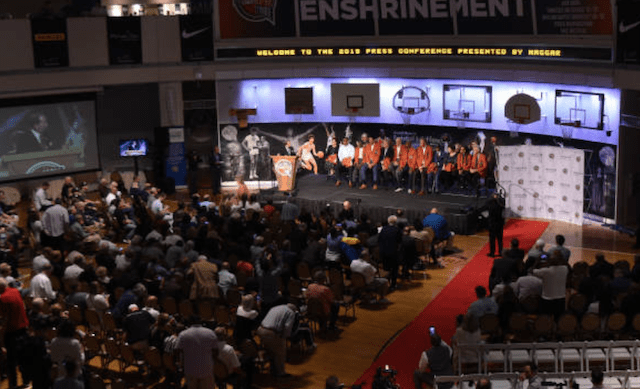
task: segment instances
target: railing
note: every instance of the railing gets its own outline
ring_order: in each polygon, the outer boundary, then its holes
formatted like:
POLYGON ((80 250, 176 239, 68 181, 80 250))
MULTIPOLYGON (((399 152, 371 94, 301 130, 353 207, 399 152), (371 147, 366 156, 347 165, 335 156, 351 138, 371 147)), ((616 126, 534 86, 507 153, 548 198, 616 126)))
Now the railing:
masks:
POLYGON ((574 367, 579 367, 579 371, 589 371, 593 364, 601 365, 604 371, 617 371, 617 366, 626 369, 640 369, 640 340, 614 340, 609 341, 553 342, 535 343, 473 344, 458 344, 459 355, 475 353, 477 361, 465 363, 458 357, 458 372, 467 373, 487 374, 491 371, 495 372, 512 373, 514 369, 522 366, 532 361, 547 368, 552 366, 555 373, 565 373, 565 364, 574 367))
MULTIPOLYGON (((469 388, 468 382, 476 382, 482 378, 488 378, 491 382, 493 389, 516 389, 520 386, 519 373, 511 372, 513 373, 495 373, 486 375, 478 374, 471 374, 456 376, 439 376, 435 378, 436 385, 444 383, 457 383, 459 389, 465 389, 469 388)), ((577 384, 580 389, 588 389, 592 387, 590 370, 581 372, 561 373, 538 373, 542 380, 542 386, 550 387, 554 386, 558 387, 565 386, 570 389, 573 383, 577 384)), ((625 371, 610 371, 604 372, 604 387, 610 389, 636 389, 640 388, 640 371, 636 370, 627 370, 625 371)))

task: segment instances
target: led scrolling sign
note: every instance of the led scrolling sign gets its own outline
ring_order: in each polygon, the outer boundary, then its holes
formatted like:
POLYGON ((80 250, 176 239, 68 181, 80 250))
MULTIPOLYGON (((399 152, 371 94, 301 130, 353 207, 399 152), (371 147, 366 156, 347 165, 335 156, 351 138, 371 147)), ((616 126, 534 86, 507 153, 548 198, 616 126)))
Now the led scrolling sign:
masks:
POLYGON ((364 47, 354 47, 307 47, 285 48, 221 48, 217 50, 217 59, 269 58, 342 57, 435 57, 500 57, 514 59, 542 59, 581 60, 611 62, 611 48, 550 47, 516 46, 499 46, 479 47, 457 46, 422 47, 416 46, 364 47))

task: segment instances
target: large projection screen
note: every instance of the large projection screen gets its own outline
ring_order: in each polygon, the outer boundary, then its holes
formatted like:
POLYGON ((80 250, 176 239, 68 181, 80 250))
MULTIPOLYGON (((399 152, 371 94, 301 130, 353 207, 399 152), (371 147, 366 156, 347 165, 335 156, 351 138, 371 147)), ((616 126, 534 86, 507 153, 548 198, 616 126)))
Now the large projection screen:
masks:
POLYGON ((98 170, 100 167, 97 149, 95 93, 5 100, 0 100, 0 174, 0 183, 10 181, 73 173, 83 171, 98 170))

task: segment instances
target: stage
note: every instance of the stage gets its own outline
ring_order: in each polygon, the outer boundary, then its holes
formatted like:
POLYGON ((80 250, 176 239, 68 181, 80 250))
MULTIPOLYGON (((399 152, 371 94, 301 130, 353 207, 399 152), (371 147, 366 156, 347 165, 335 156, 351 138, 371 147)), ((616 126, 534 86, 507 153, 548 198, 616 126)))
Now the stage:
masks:
POLYGON ((349 200, 352 204, 357 217, 366 213, 373 222, 381 222, 400 208, 404 210, 406 218, 411 222, 417 218, 422 220, 434 206, 446 217, 452 230, 459 234, 475 234, 478 215, 475 210, 487 201, 486 195, 478 197, 456 194, 429 194, 422 196, 414 194, 409 194, 405 191, 396 194, 393 188, 366 189, 350 188, 344 184, 336 188, 334 179, 327 180, 327 175, 305 174, 297 177, 296 190, 290 193, 283 193, 276 190, 262 191, 260 197, 261 201, 272 200, 277 207, 287 201, 297 204, 303 210, 311 211, 317 214, 323 210, 327 210, 335 215, 339 213, 345 200, 349 200))

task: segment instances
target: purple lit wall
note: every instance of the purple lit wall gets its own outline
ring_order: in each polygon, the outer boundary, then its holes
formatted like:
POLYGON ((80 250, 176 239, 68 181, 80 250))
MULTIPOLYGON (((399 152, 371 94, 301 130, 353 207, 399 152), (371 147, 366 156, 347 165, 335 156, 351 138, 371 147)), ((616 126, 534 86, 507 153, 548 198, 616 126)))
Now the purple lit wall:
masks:
MULTIPOLYGON (((257 108, 257 115, 249 117, 249 123, 326 122, 349 122, 403 124, 406 118, 394 108, 393 99, 397 92, 404 87, 414 86, 427 92, 430 103, 430 110, 410 117, 410 124, 450 127, 460 127, 493 130, 514 131, 558 137, 567 136, 567 127, 555 124, 554 115, 556 90, 564 90, 588 93, 604 94, 604 111, 603 130, 570 127, 571 138, 618 146, 620 106, 620 91, 616 89, 596 88, 570 85, 468 80, 361 78, 303 78, 301 79, 262 79, 218 81, 217 86, 219 124, 236 123, 236 118, 228 115, 229 108, 257 108), (445 85, 492 86, 491 123, 473 122, 464 122, 443 119, 443 88, 445 85), (380 117, 364 117, 332 116, 331 83, 351 83, 355 84, 380 83, 380 117), (503 107, 509 98, 517 93, 524 93, 536 98, 541 109, 541 120, 531 124, 516 126, 506 120, 503 107), (313 87, 314 115, 285 115, 284 89, 288 87, 313 87)), ((599 108, 589 99, 576 98, 575 104, 588 113, 599 108)))

